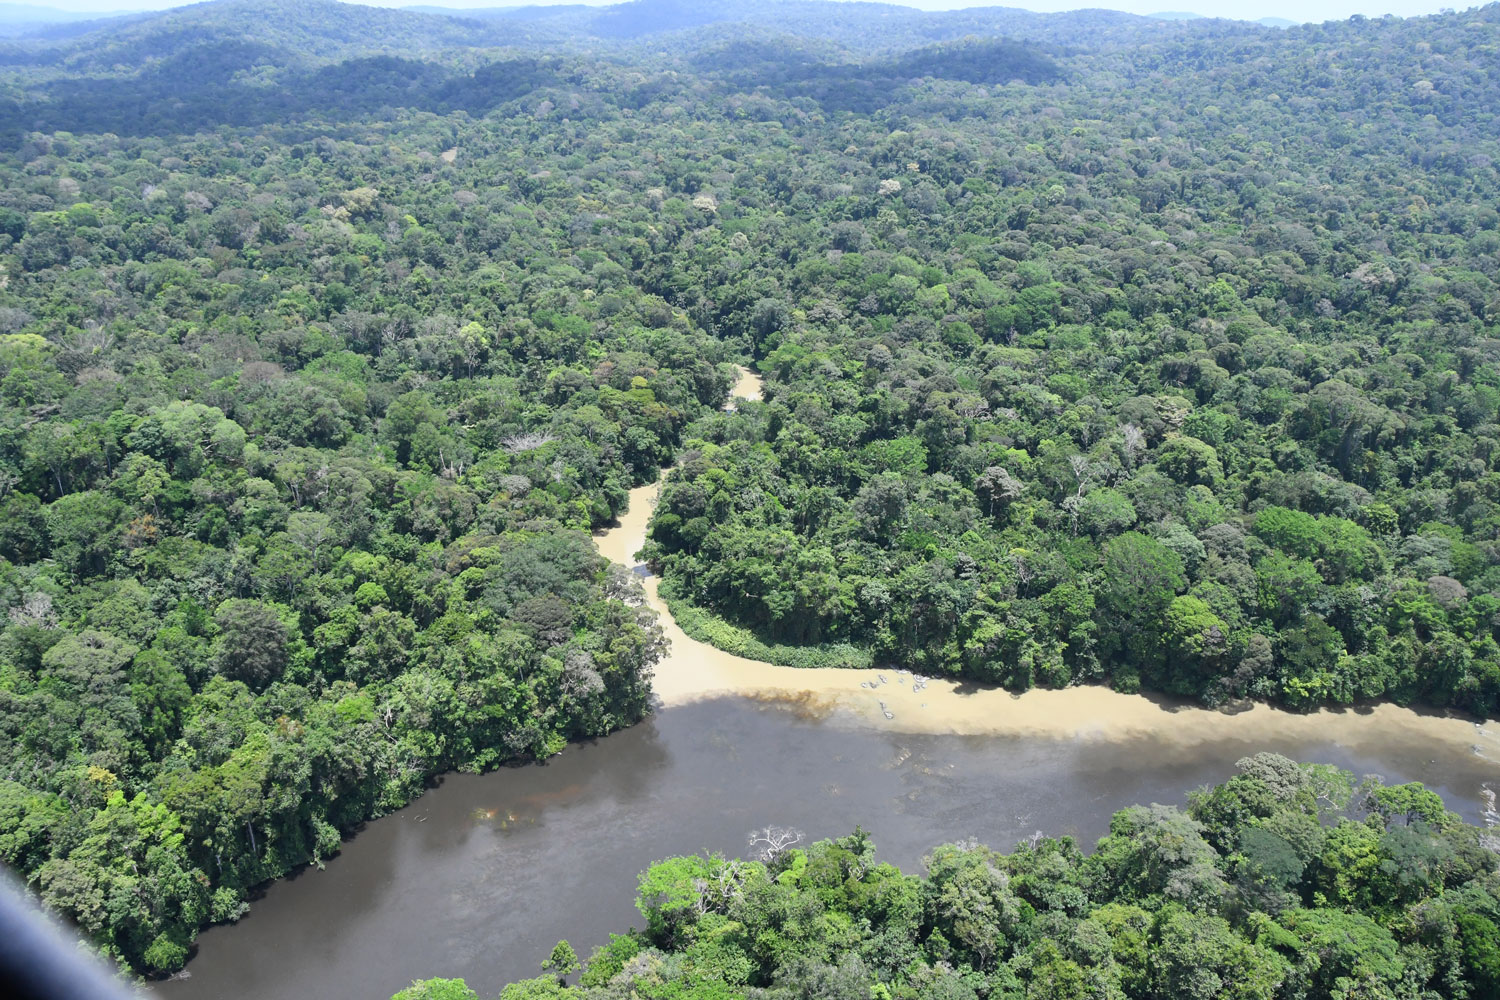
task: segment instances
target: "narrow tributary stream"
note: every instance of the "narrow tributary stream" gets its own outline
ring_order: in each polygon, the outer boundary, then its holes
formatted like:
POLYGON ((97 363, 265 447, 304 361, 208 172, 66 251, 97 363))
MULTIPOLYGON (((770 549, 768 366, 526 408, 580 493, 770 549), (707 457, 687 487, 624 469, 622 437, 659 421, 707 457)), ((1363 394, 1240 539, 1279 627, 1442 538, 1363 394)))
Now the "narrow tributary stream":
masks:
MULTIPOLYGON (((740 853, 749 829, 769 823, 795 826, 812 838, 841 835, 859 824, 872 832, 884 858, 912 869, 933 844, 970 836, 1005 849, 1034 831, 1077 836, 1087 847, 1106 830, 1111 811, 1135 802, 1181 802, 1187 789, 1228 777, 1237 758, 1264 749, 1400 780, 1424 780, 1474 823, 1483 819, 1485 785, 1499 778, 1500 739, 1471 721, 1382 706, 1368 710, 1297 715, 1259 706, 1233 715, 1181 707, 1092 687, 1012 694, 933 680, 922 687, 901 671, 797 670, 741 659, 689 639, 673 624, 643 567, 635 568, 673 643, 655 677, 659 708, 647 722, 594 743, 575 746, 545 765, 502 769, 486 775, 452 775, 408 808, 369 824, 327 866, 272 883, 240 923, 206 931, 185 978, 155 987, 170 1000, 298 1000, 315 997, 384 999, 417 977, 461 976, 484 996, 511 980, 535 975, 554 942, 566 937, 585 955, 610 933, 641 922, 632 905, 637 873, 662 856, 706 850, 740 853)), ((607 558, 634 567, 657 486, 632 491, 629 511, 597 541, 607 558)), ((753 399, 760 383, 747 375, 735 393, 753 399)))
MULTIPOLYGON (((652 484, 631 491, 629 507, 616 525, 597 536, 600 552, 611 560, 630 567, 642 580, 649 604, 659 615, 671 641, 670 652, 657 667, 652 685, 665 708, 723 694, 789 698, 853 716, 875 728, 906 733, 1032 736, 1060 739, 1119 740, 1137 738, 1185 746, 1214 741, 1324 740, 1354 745, 1378 733, 1383 740, 1432 744, 1447 751, 1482 752, 1500 762, 1500 733, 1493 735, 1470 720, 1383 705, 1357 710, 1290 713, 1261 704, 1231 713, 1179 705, 1145 696, 1125 695, 1100 686, 1031 691, 1021 695, 962 682, 918 679, 902 670, 802 669, 776 666, 726 653, 683 634, 657 592, 657 580, 633 556, 642 546, 660 485, 652 484)), ((733 395, 758 400, 763 388, 758 376, 743 370, 733 395)))

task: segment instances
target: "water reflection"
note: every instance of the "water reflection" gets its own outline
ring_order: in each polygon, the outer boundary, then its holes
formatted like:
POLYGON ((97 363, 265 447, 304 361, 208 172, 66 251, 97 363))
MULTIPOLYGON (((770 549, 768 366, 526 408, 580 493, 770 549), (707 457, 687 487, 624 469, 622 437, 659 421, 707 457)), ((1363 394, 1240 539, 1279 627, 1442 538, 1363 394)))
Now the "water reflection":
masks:
POLYGON ((632 904, 637 872, 664 856, 703 850, 740 853, 748 830, 770 823, 799 827, 813 837, 841 835, 860 825, 873 832, 883 858, 912 869, 936 843, 970 836, 1006 849, 1035 830, 1077 836, 1090 847, 1117 808, 1136 802, 1180 802, 1186 789, 1227 777, 1238 757, 1263 749, 1434 786, 1471 821, 1481 820, 1481 784, 1495 776, 1494 766, 1464 749, 1369 728, 1354 737, 1342 726, 1324 741, 1273 733, 1258 743, 1239 738, 1188 742, 1143 737, 1102 740, 1015 736, 928 735, 873 729, 861 720, 802 704, 736 698, 702 701, 663 710, 643 724, 592 744, 576 746, 544 766, 508 768, 486 775, 451 775, 411 807, 369 825, 327 866, 272 885, 241 924, 205 933, 188 979, 156 987, 169 1000, 220 998, 386 997, 414 978, 463 976, 482 994, 493 994, 507 981, 535 974, 554 942, 567 937, 585 954, 611 932, 641 921, 632 904))

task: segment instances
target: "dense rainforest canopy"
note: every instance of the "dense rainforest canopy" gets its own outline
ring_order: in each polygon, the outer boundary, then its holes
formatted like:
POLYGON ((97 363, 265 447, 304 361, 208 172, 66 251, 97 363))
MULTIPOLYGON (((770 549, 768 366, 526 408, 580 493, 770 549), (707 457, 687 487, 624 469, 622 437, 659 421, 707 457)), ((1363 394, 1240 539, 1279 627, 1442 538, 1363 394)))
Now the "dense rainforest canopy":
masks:
MULTIPOLYGON (((1222 785, 1192 794, 1186 810, 1166 805, 1134 806, 1114 814, 1109 833, 1087 857, 1071 839, 1034 836, 1006 855, 972 841, 935 847, 920 878, 878 861, 867 832, 783 850, 763 839, 758 857, 743 860, 694 855, 663 860, 640 876, 638 903, 646 928, 615 936, 591 955, 573 986, 565 982, 580 966, 571 945, 562 941, 542 966, 552 973, 505 987, 498 1000, 732 1000, 736 998, 842 1000, 1364 1000, 1488 998, 1500 993, 1500 887, 1489 835, 1447 813, 1439 796, 1418 784, 1384 787, 1327 766, 1300 765, 1273 753, 1240 760, 1238 774, 1222 785)), ((392 1000, 478 1000, 462 979, 417 982, 392 1000)))
POLYGON ((240 915, 248 888, 337 849, 341 832, 411 799, 436 772, 539 757, 642 717, 662 639, 633 584, 598 558, 587 535, 674 461, 646 551, 698 633, 789 659, 887 663, 1020 687, 1101 681, 1221 702, 1252 696, 1299 708, 1382 697, 1489 714, 1500 700, 1500 6, 1412 21, 1360 19, 1281 31, 1222 21, 1163 22, 1106 13, 902 12, 794 2, 735 19, 727 5, 646 4, 459 18, 316 3, 230 0, 170 13, 20 32, 0 45, 0 859, 111 954, 145 973, 178 968, 202 924, 240 915), (767 376, 766 400, 722 412, 737 361, 767 376))

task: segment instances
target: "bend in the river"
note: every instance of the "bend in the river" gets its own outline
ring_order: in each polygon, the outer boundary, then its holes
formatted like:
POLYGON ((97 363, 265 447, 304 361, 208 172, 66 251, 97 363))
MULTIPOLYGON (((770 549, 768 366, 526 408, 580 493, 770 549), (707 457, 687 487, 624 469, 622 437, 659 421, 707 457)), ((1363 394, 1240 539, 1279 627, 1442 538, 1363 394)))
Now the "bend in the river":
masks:
MULTIPOLYGON (((863 724, 909 733, 1046 736, 1065 739, 1119 740, 1141 738, 1185 744, 1227 740, 1267 741, 1317 739, 1345 743, 1367 742, 1374 733, 1398 741, 1427 740, 1449 752, 1466 749, 1500 763, 1500 730, 1451 714, 1423 713, 1391 704, 1299 714, 1259 704, 1231 713, 1119 693, 1101 686, 1081 686, 1058 690, 1035 689, 1019 695, 1001 689, 936 678, 924 681, 898 669, 864 670, 783 667, 734 655, 685 635, 658 594, 658 581, 634 556, 645 543, 646 529, 661 486, 657 483, 635 488, 617 524, 595 536, 602 555, 629 568, 641 578, 648 603, 658 614, 672 646, 656 668, 653 687, 663 706, 679 705, 707 697, 731 695, 796 699, 853 717, 863 724)), ((742 368, 732 396, 752 400, 762 398, 762 378, 742 368)))
MULTIPOLYGON (((370 825, 319 872, 277 881, 238 924, 206 930, 186 978, 156 987, 163 1000, 297 1000, 309 996, 387 997, 417 977, 459 974, 484 993, 534 973, 554 942, 566 936, 585 953, 632 920, 636 872, 671 854, 743 850, 745 830, 769 822, 794 826, 814 837, 841 835, 860 824, 876 833, 883 858, 911 869, 934 843, 972 837, 1002 848, 1036 831, 1077 836, 1086 847, 1105 831, 1111 811, 1135 802, 1181 802, 1184 789, 1227 778, 1237 757, 1263 750, 1430 785, 1469 820, 1484 823, 1500 745, 1472 722, 1384 706, 1364 712, 1297 715, 1260 706, 1236 715, 1164 705, 1090 686, 1020 695, 932 680, 924 689, 900 670, 798 670, 735 657, 689 638, 677 628, 647 575, 645 590, 673 644, 657 671, 656 686, 664 711, 607 739, 575 745, 546 765, 449 776, 414 803, 370 825)), ((602 554, 629 567, 641 546, 656 487, 636 489, 621 523, 598 538, 602 554)), ((735 393, 758 396, 759 381, 747 375, 735 393)))

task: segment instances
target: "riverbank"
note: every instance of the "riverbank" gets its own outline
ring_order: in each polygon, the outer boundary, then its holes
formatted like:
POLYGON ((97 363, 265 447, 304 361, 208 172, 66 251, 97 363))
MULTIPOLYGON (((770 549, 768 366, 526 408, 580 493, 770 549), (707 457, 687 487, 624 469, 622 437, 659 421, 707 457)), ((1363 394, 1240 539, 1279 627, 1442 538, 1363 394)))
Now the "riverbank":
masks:
MULTIPOLYGON (((600 553, 640 576, 648 604, 657 612, 672 646, 655 671, 653 686, 663 708, 723 695, 791 700, 828 715, 841 715, 855 723, 904 733, 1050 737, 1055 739, 1116 741, 1142 738, 1185 745, 1227 740, 1278 742, 1320 739, 1352 744, 1369 740, 1373 732, 1395 742, 1431 743, 1435 752, 1476 754, 1500 764, 1500 724, 1483 724, 1453 714, 1427 713, 1387 703, 1350 709, 1295 713, 1258 703, 1235 711, 1218 711, 1143 695, 1126 695, 1098 685, 1055 690, 1035 689, 1020 694, 963 681, 919 678, 899 670, 784 667, 730 653, 685 634, 659 591, 659 580, 637 558, 661 484, 635 488, 617 524, 595 535, 600 553)), ((732 394, 743 399, 761 399, 764 387, 760 377, 743 369, 732 394)))
POLYGON ((815 715, 781 701, 727 696, 672 707, 598 741, 575 744, 541 766, 503 767, 483 775, 451 774, 405 809, 369 824, 320 870, 272 883, 239 924, 212 927, 201 936, 189 979, 155 986, 163 1000, 302 1000, 307 997, 386 998, 419 977, 460 976, 489 997, 504 984, 533 975, 558 939, 568 938, 582 955, 640 917, 633 905, 639 872, 664 857, 706 851, 741 856, 748 831, 771 823, 803 830, 809 839, 842 836, 860 825, 875 838, 881 860, 911 868, 937 844, 972 838, 1005 850, 1036 831, 1074 837, 1090 851, 1115 810, 1137 803, 1181 802, 1187 790, 1228 779, 1238 758, 1263 750, 1386 777, 1390 783, 1422 780, 1471 822, 1482 822, 1484 786, 1496 768, 1466 751, 1452 756, 1423 743, 1391 742, 1372 724, 1359 742, 1221 739, 1187 747, 1151 738, 1115 742, 909 734, 815 715))
MULTIPOLYGON (((661 598, 655 577, 635 561, 658 487, 636 489, 619 524, 597 536, 600 553, 636 572, 673 645, 655 672, 658 713, 606 738, 572 745, 542 766, 501 768, 483 775, 451 774, 410 805, 369 825, 320 871, 275 881, 239 924, 212 927, 202 935, 187 978, 153 987, 166 1000, 297 1000, 308 995, 388 996, 416 978, 457 974, 488 993, 534 972, 553 944, 564 936, 586 953, 632 919, 636 874, 661 857, 705 851, 741 854, 746 831, 770 823, 796 827, 812 838, 843 835, 858 825, 875 833, 884 860, 914 866, 934 844, 973 837, 1003 849, 1038 830, 1093 845, 1113 811, 1133 803, 1180 801, 1185 790, 1229 777, 1239 757, 1264 750, 1386 777, 1392 783, 1422 780, 1472 823, 1486 820, 1500 742, 1474 722, 1383 705, 1366 710, 1299 715, 1259 705, 1238 713, 1213 712, 1093 687, 1019 694, 888 671, 779 667, 724 652, 685 636, 661 598)), ((741 398, 758 385, 742 378, 741 398)))

